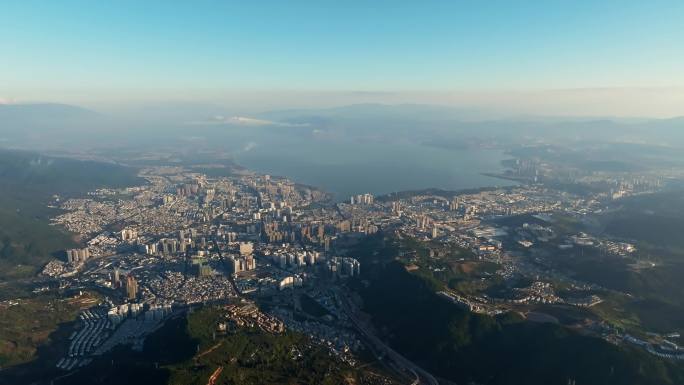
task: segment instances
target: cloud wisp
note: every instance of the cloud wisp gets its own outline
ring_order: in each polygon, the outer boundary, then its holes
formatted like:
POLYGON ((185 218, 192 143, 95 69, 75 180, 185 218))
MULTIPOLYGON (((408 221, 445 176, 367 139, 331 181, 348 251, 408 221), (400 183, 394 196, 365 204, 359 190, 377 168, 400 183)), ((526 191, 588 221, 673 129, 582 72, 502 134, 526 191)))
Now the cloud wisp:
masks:
POLYGON ((292 127, 305 127, 310 125, 307 123, 295 123, 281 122, 262 119, 240 116, 225 117, 220 115, 206 120, 189 122, 188 124, 195 125, 229 125, 252 126, 269 126, 292 127))

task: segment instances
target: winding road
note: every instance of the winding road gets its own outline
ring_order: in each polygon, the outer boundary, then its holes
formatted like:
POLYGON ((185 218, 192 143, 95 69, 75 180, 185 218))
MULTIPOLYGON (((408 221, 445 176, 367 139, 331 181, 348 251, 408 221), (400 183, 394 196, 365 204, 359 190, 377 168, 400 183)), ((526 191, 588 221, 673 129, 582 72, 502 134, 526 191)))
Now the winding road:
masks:
POLYGON ((374 348, 385 353, 393 362, 405 372, 413 374, 416 378, 411 385, 419 385, 423 384, 432 385, 439 385, 439 382, 432 375, 398 353, 383 342, 368 329, 364 322, 357 317, 355 308, 350 302, 349 298, 344 294, 339 293, 335 290, 335 295, 342 308, 357 329, 372 343, 374 348))

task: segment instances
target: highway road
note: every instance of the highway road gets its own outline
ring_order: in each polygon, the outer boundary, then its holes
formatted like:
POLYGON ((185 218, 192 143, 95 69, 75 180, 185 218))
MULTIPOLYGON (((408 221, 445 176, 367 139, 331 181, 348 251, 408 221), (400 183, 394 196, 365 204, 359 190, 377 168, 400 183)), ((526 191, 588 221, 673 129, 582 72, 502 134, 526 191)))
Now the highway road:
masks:
POLYGON ((418 385, 422 384, 429 385, 439 385, 439 383, 432 375, 398 353, 388 346, 370 331, 363 321, 358 318, 357 312, 349 299, 346 295, 335 290, 334 292, 337 299, 344 311, 357 329, 371 342, 376 350, 384 352, 386 356, 390 358, 398 367, 402 368, 404 372, 413 374, 416 378, 412 385, 418 385))

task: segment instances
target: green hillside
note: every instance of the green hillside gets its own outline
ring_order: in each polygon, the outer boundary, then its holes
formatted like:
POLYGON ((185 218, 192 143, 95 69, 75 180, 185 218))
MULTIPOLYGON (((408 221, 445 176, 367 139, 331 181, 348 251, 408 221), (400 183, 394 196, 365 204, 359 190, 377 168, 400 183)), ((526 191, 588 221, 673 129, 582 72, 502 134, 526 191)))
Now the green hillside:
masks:
POLYGON ((49 225, 49 218, 58 214, 58 210, 46 207, 55 194, 65 197, 84 194, 88 191, 100 187, 120 187, 142 183, 136 176, 136 170, 118 165, 105 163, 44 156, 29 152, 0 149, 0 280, 12 279, 33 275, 56 252, 75 245, 71 236, 59 228, 49 225))
POLYGON ((644 352, 615 346, 598 338, 583 336, 565 327, 554 324, 540 324, 523 321, 520 317, 510 313, 496 318, 467 312, 440 298, 435 293, 434 282, 408 272, 401 263, 392 260, 394 245, 378 237, 369 239, 355 251, 366 267, 362 277, 370 284, 357 287, 364 303, 364 310, 372 316, 375 326, 395 348, 436 375, 460 383, 499 384, 504 385, 567 384, 569 380, 575 380, 577 384, 632 384, 656 385, 684 383, 684 369, 680 365, 661 360, 644 352))
MULTIPOLYGON (((354 369, 334 356, 324 347, 311 341, 308 337, 298 333, 288 332, 277 335, 269 334, 257 328, 243 328, 214 336, 217 322, 221 319, 222 310, 218 307, 205 307, 190 314, 171 319, 159 330, 147 338, 142 352, 134 352, 127 348, 123 348, 96 360, 92 364, 55 384, 173 384, 177 385, 206 384, 211 375, 222 368, 214 384, 269 385, 281 384, 316 385, 361 384, 368 383, 368 376, 372 367, 354 369)), ((374 378, 378 377, 374 374, 370 374, 374 378)))

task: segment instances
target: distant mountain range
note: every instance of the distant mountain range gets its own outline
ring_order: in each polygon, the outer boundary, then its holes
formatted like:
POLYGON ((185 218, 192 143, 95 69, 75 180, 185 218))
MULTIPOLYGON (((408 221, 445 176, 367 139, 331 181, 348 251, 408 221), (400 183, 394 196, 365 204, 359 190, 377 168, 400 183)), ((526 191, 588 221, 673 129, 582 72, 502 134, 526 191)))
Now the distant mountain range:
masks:
POLYGON ((73 143, 96 143, 100 145, 126 145, 132 140, 141 145, 153 144, 161 139, 167 144, 189 137, 211 137, 213 141, 235 139, 235 130, 242 140, 253 140, 246 136, 266 134, 271 130, 279 136, 288 133, 293 137, 314 135, 337 140, 404 140, 422 143, 447 143, 448 147, 459 148, 467 143, 523 144, 537 141, 552 142, 612 142, 675 146, 684 146, 684 117, 668 119, 626 119, 607 117, 573 117, 507 116, 479 110, 437 105, 404 104, 396 105, 374 104, 358 104, 331 108, 282 110, 246 115, 213 104, 183 103, 164 104, 138 108, 117 114, 107 115, 72 105, 44 103, 40 104, 0 104, 0 146, 66 147, 73 143))
POLYGON ((104 127, 107 120, 105 116, 94 111, 71 105, 47 103, 43 104, 0 104, 0 143, 5 142, 12 144, 19 143, 65 144, 73 140, 75 136, 88 134, 92 130, 96 130, 100 127, 104 127))
POLYGON ((102 119, 103 115, 88 109, 70 105, 60 104, 45 103, 43 104, 0 104, 0 132, 5 132, 11 130, 19 130, 29 128, 48 128, 57 125, 63 125, 67 123, 80 125, 88 121, 92 121, 102 119))
POLYGON ((372 134, 393 137, 404 135, 426 143, 456 143, 471 139, 501 143, 528 143, 532 141, 570 142, 585 141, 643 143, 658 145, 684 145, 684 117, 668 119, 593 117, 515 116, 484 111, 444 106, 405 104, 401 105, 361 104, 318 110, 286 110, 266 112, 258 116, 263 119, 308 125, 323 130, 343 131, 347 134, 372 134))
POLYGON ((24 119, 29 117, 38 118, 81 118, 87 116, 91 117, 100 115, 99 113, 80 107, 71 105, 54 103, 39 103, 35 104, 0 104, 0 117, 4 119, 9 118, 24 119))

